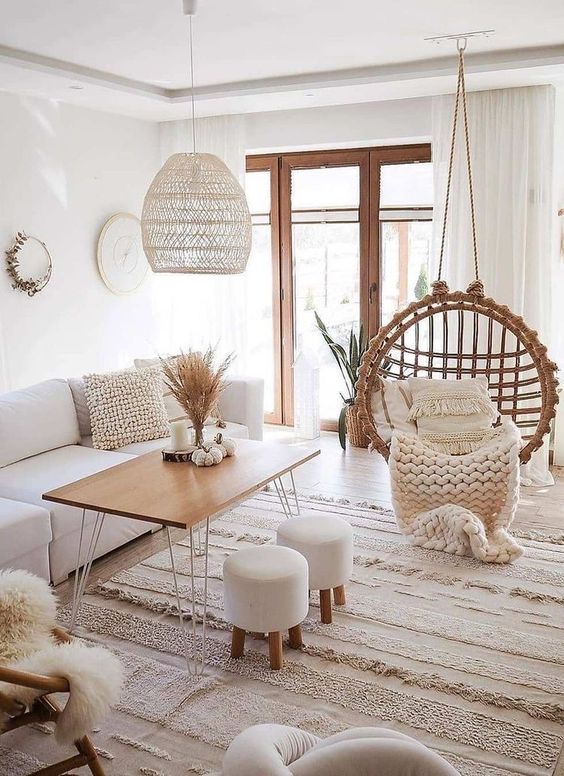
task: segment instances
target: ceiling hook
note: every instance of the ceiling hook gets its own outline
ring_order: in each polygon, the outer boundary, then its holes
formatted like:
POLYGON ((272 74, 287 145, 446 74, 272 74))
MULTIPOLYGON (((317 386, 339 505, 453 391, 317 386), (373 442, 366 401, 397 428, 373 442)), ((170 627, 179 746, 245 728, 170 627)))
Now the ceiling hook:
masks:
POLYGON ((466 50, 467 44, 467 38, 465 37, 461 37, 456 39, 456 43, 458 52, 463 52, 466 50))

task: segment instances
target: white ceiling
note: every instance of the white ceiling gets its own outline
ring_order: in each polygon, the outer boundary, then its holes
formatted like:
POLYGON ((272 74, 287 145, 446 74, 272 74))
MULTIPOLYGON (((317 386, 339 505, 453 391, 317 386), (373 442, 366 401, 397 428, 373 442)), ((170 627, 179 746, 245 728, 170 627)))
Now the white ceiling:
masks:
MULTIPOLYGON (((194 22, 198 115, 332 104, 433 94, 453 89, 454 43, 437 44, 423 40, 430 36, 494 28, 494 36, 471 39, 468 57, 469 85, 476 88, 564 81, 564 3, 560 0, 449 0, 386 2, 375 0, 239 0, 201 0, 194 22)), ((34 94, 155 120, 185 116, 188 79, 188 22, 177 0, 0 0, 0 89, 34 94)))

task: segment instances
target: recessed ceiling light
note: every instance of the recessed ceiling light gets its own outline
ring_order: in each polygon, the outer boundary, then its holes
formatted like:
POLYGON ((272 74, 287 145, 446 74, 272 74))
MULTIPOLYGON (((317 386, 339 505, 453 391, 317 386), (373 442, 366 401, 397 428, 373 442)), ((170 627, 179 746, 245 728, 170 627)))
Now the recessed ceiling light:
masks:
POLYGON ((83 90, 84 88, 84 86, 79 84, 73 84, 69 86, 70 89, 77 90, 83 90))
POLYGON ((310 98, 313 97, 314 97, 314 93, 310 93, 312 92, 309 93, 305 93, 305 96, 310 98))

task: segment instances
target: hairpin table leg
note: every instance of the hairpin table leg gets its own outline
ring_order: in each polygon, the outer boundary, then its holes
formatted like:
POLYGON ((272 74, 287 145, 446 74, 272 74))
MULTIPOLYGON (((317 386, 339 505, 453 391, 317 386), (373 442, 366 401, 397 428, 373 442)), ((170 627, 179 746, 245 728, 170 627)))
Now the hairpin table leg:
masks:
POLYGON ((284 500, 281 489, 279 484, 279 480, 275 479, 273 481, 279 499, 285 516, 286 518, 290 518, 292 515, 287 504, 287 500, 288 499, 284 500))
POLYGON ((73 598, 71 614, 70 631, 73 632, 79 612, 81 601, 85 591, 92 564, 94 559, 98 542, 105 518, 106 514, 102 512, 98 512, 94 523, 86 557, 80 573, 82 548, 86 515, 86 509, 83 509, 81 526, 73 591, 73 598))
POLYGON ((195 553, 196 557, 201 557, 205 555, 205 549, 202 549, 202 539, 201 534, 202 522, 197 524, 196 529, 197 540, 195 548, 195 553))
POLYGON ((293 470, 290 470, 290 476, 294 497, 296 508, 296 512, 299 517, 301 514, 299 502, 294 477, 293 470))
POLYGON ((200 656, 198 656, 197 614, 195 581, 194 558, 197 554, 194 545, 194 528, 190 526, 190 565, 191 587, 191 609, 192 633, 190 640, 185 623, 179 589, 171 536, 169 526, 166 527, 176 600, 179 620, 185 643, 185 654, 188 673, 192 675, 203 675, 205 666, 206 652, 207 599, 208 595, 208 567, 209 533, 210 518, 206 518, 204 545, 201 555, 204 559, 204 595, 202 615, 202 627, 200 656))
POLYGON ((282 477, 278 477, 280 478, 278 479, 286 505, 289 518, 293 516, 288 497, 283 481, 282 477))

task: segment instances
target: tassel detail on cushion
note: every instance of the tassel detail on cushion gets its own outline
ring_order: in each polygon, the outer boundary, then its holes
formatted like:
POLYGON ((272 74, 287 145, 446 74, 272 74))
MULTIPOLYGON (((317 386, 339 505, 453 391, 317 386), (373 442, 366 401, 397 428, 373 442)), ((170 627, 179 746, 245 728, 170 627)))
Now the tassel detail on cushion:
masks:
POLYGON ((426 392, 415 399, 407 417, 408 421, 426 417, 451 416, 455 415, 464 416, 480 413, 484 413, 496 421, 499 412, 488 397, 471 392, 459 391, 450 393, 426 392))
POLYGON ((420 434, 420 439, 430 448, 438 452, 453 455, 464 455, 478 450, 484 443, 489 441, 500 433, 498 429, 485 430, 469 432, 433 433, 420 434))

